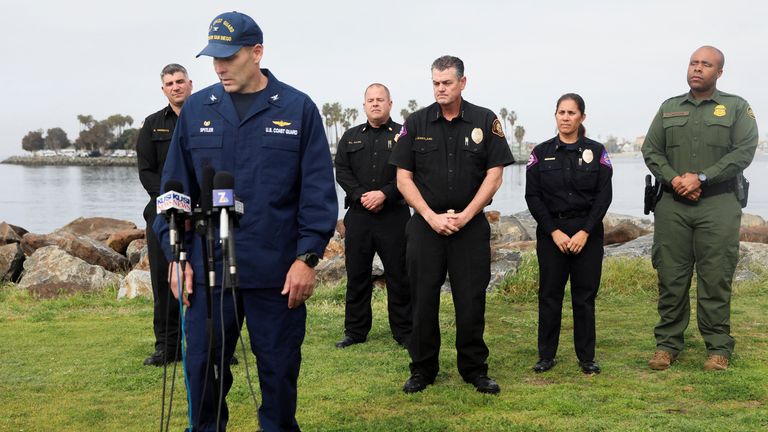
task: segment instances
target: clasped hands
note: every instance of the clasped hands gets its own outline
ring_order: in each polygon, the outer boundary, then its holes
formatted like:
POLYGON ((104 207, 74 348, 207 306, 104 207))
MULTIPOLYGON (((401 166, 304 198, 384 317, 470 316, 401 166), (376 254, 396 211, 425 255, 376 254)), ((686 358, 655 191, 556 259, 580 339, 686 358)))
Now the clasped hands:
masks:
POLYGON ((684 174, 676 177, 671 180, 671 185, 675 193, 692 201, 698 201, 702 192, 701 187, 701 183, 696 173, 688 172, 684 174))
POLYGON ((570 237, 562 231, 557 229, 550 234, 555 244, 562 253, 567 254, 579 254, 583 249, 590 234, 583 230, 579 231, 571 237, 570 237))
POLYGON ((449 236, 457 232, 466 225, 470 218, 468 214, 464 212, 454 213, 449 210, 449 212, 439 214, 433 213, 425 218, 426 220, 434 231, 441 235, 449 236))

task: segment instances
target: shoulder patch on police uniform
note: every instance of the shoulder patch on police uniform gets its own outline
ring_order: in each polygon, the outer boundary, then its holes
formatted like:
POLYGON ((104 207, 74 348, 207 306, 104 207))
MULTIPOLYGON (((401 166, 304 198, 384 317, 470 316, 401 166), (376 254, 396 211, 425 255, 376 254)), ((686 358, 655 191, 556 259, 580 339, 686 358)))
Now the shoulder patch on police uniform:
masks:
POLYGON ((529 169, 538 163, 539 161, 534 152, 531 152, 526 168, 529 169))
POLYGON ((406 124, 404 122, 402 126, 402 127, 399 133, 399 134, 396 135, 394 139, 395 142, 398 142, 399 138, 402 137, 406 136, 407 134, 406 124))
POLYGON ((718 117, 722 117, 726 115, 726 106, 721 104, 714 107, 713 115, 718 117))
POLYGON ((502 138, 506 138, 504 133, 503 128, 498 118, 495 118, 492 125, 492 133, 502 138))
POLYGON ((747 110, 747 114, 750 118, 755 119, 756 119, 756 117, 750 105, 747 110))
POLYGON ((689 112, 664 112, 662 116, 664 117, 662 118, 668 118, 675 117, 688 116, 689 114, 689 112))
POLYGON ((612 164, 608 155, 607 150, 604 149, 599 162, 603 165, 608 167, 612 169, 612 164))

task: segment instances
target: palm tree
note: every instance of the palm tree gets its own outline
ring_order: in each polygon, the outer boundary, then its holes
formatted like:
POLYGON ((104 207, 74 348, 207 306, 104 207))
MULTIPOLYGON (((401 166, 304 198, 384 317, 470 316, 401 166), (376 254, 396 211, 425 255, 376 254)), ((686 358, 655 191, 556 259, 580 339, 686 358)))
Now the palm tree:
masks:
POLYGON ((330 127, 332 123, 331 118, 332 117, 331 112, 331 107, 330 103, 324 103, 321 110, 321 113, 325 121, 326 135, 328 139, 330 144, 331 140, 330 133, 330 127))
POLYGON ((521 145, 523 139, 526 131, 522 125, 518 125, 515 129, 514 136, 518 143, 518 145, 521 145))
POLYGON ((338 141, 339 136, 338 129, 339 124, 343 122, 343 111, 342 107, 339 102, 335 102, 331 104, 331 116, 332 122, 334 126, 335 136, 334 142, 338 141))
POLYGON ((506 108, 502 107, 499 112, 499 116, 503 125, 503 130, 504 128, 505 135, 507 135, 506 130, 506 122, 507 116, 509 112, 506 108))
POLYGON ((511 129, 514 125, 517 119, 517 115, 515 111, 510 111, 507 117, 507 121, 509 121, 511 129))

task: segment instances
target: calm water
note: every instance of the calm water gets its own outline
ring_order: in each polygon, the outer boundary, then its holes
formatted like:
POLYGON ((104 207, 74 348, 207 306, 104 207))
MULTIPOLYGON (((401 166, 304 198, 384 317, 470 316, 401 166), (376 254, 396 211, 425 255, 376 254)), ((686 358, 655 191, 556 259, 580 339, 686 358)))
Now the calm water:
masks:
MULTIPOLYGON (((136 167, 28 167, 0 164, 0 220, 21 226, 32 232, 47 233, 81 216, 103 216, 132 221, 142 228, 145 224, 141 215, 148 198, 139 181, 136 167)), ((638 216, 642 216, 642 196, 646 169, 641 157, 614 157, 614 197, 609 212, 638 216)), ((514 165, 505 169, 502 189, 497 194, 490 208, 505 214, 510 214, 527 209, 524 200, 525 169, 524 165, 514 165)), ((745 174, 751 182, 749 206, 744 211, 768 218, 768 176, 764 175, 768 167, 768 155, 758 155, 745 174)), ((343 193, 337 186, 337 193, 341 200, 343 193)))

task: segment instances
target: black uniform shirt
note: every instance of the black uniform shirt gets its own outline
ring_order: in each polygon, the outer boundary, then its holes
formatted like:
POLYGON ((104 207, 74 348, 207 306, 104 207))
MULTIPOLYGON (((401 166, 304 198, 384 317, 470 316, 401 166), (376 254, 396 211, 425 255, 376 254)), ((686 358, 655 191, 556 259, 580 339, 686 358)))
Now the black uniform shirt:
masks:
POLYGON ((136 143, 137 161, 140 181, 150 197, 150 201, 144 211, 145 220, 149 220, 151 215, 155 213, 155 200, 161 191, 161 176, 166 157, 178 117, 169 105, 152 114, 146 118, 140 130, 136 143))
POLYGON ((408 117, 398 138, 390 163, 400 168, 413 172, 413 180, 426 203, 435 213, 442 213, 450 209, 460 212, 472 201, 490 168, 509 165, 514 161, 499 121, 492 111, 462 100, 459 115, 451 121, 445 120, 438 102, 412 114, 408 117))
POLYGON ((559 216, 578 215, 586 216, 583 230, 590 233, 597 222, 601 222, 612 200, 612 165, 604 146, 600 143, 585 137, 573 144, 562 144, 558 136, 536 146, 531 153, 527 167, 525 198, 532 215, 548 234, 558 229, 553 220, 559 216))
POLYGON ((395 138, 400 131, 401 125, 390 119, 378 128, 374 128, 367 122, 347 130, 340 139, 335 157, 336 179, 347 195, 345 199, 345 208, 351 205, 359 204, 363 193, 373 190, 381 190, 386 196, 385 205, 392 205, 398 203, 402 198, 396 187, 395 180, 396 168, 388 163, 390 155, 395 143, 395 138))

